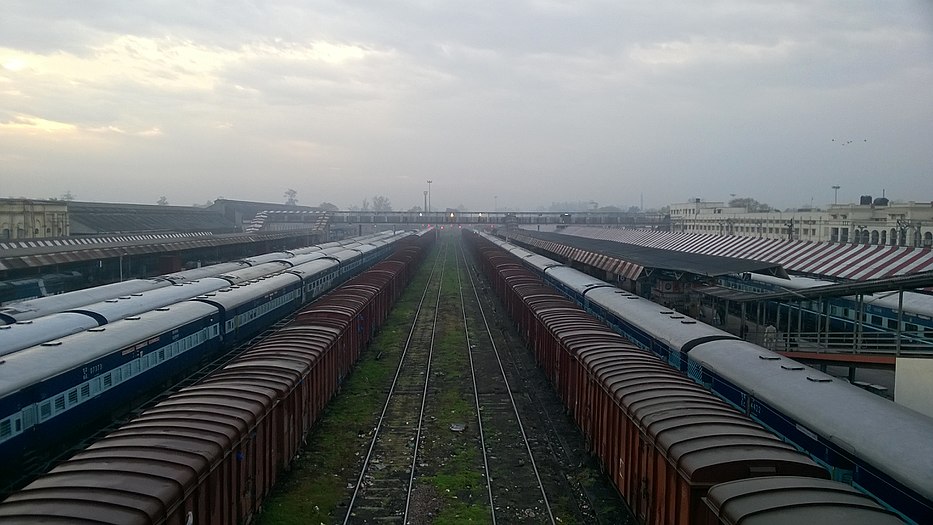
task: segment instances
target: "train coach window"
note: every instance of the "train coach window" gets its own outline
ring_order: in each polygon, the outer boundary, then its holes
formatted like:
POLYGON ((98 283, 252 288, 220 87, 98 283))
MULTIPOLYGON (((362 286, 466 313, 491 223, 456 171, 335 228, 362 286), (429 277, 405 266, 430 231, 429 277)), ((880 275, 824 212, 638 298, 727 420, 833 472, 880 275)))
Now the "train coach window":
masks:
POLYGON ((882 319, 881 317, 876 315, 872 315, 871 318, 871 323, 872 325, 881 326, 882 324, 882 319))
POLYGON ((44 421, 51 416, 51 404, 48 400, 40 405, 40 421, 44 421))
POLYGON ((887 328, 889 329, 896 330, 898 326, 897 320, 895 319, 887 319, 887 328))
POLYGON ((4 438, 12 434, 12 426, 9 419, 7 419, 0 422, 0 438, 4 438))

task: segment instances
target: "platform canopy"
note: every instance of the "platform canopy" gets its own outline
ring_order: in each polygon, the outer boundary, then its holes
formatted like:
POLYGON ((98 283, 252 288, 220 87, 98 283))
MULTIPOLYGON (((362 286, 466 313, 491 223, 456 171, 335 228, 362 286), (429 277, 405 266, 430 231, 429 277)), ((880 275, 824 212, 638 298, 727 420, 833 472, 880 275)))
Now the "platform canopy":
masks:
POLYGON ((716 256, 643 246, 616 241, 526 230, 502 232, 506 237, 585 264, 589 264, 631 279, 637 279, 643 272, 662 271, 678 274, 688 274, 696 276, 715 277, 749 272, 787 278, 787 274, 780 264, 733 257, 716 256))
POLYGON ((787 271, 825 279, 866 280, 910 274, 933 270, 933 248, 873 245, 832 242, 793 241, 730 235, 718 235, 683 232, 668 232, 648 229, 600 228, 581 226, 571 226, 563 230, 564 234, 589 238, 603 239, 622 243, 699 254, 741 258, 778 264, 787 271))

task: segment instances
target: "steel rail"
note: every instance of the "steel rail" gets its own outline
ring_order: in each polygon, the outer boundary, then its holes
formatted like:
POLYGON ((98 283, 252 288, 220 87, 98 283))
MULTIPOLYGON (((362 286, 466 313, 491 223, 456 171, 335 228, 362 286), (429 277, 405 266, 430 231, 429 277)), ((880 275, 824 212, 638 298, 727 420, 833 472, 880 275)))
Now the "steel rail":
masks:
MULTIPOLYGON (((556 525, 556 521, 534 457, 524 425, 516 403, 496 344, 477 290, 475 282, 471 273, 467 272, 472 290, 476 300, 485 331, 488 337, 500 371, 523 441, 531 465, 551 524, 556 525)), ((479 401, 475 381, 475 374, 473 374, 474 380, 474 392, 478 408, 479 401)), ((472 348, 468 347, 471 357, 470 360, 472 373, 472 348)), ((494 508, 490 488, 490 507, 494 508)), ((460 244, 461 254, 465 257, 461 239, 460 244)), ((481 419, 481 413, 477 407, 478 418, 481 419)), ((466 328, 466 318, 464 313, 464 322, 466 328)), ((487 484, 491 483, 487 475, 487 484)), ((485 460, 485 446, 484 448, 484 462, 485 460)))
MULTIPOLYGON (((444 253, 435 258, 432 268, 416 310, 392 382, 381 412, 368 449, 363 461, 351 498, 347 506, 347 511, 342 523, 347 525, 350 521, 354 509, 360 494, 364 478, 371 465, 373 453, 378 442, 388 410, 396 390, 400 375, 405 365, 405 360, 410 348, 424 303, 431 285, 437 282, 439 298, 442 285, 443 267, 439 262, 446 259, 447 246, 445 245, 444 253), (441 274, 435 279, 439 264, 441 268, 441 274)), ((412 484, 410 481, 407 492, 403 523, 407 523, 408 508, 411 496, 412 484)), ((435 327, 432 325, 432 342, 435 327)), ((427 374, 425 380, 426 384, 428 380, 427 374)), ((435 310, 435 323, 436 321, 436 308, 435 310)))

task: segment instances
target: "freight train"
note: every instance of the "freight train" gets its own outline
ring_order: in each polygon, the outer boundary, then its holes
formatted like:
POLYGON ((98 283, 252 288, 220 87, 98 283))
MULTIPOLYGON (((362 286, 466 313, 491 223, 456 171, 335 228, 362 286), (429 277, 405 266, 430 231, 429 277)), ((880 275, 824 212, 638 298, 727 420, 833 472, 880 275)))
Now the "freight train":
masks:
POLYGON ((864 391, 842 380, 822 373, 725 332, 652 302, 552 260, 485 234, 480 234, 489 242, 509 252, 527 268, 612 329, 702 386, 710 390, 739 410, 808 454, 831 472, 834 479, 847 482, 867 492, 904 517, 918 523, 927 522, 933 511, 933 419, 864 391))
MULTIPOLYGON (((0 503, 0 522, 27 523, 37 520, 57 520, 66 524, 87 521, 125 525, 146 524, 222 524, 251 522, 280 474, 298 452, 308 432, 398 298, 435 236, 429 228, 389 244, 395 251, 384 260, 300 312, 289 324, 250 348, 197 385, 182 389, 0 503)), ((224 314, 219 308, 233 307, 239 301, 222 298, 220 291, 209 300, 194 300, 168 310, 189 309, 187 316, 208 320, 190 334, 228 333, 224 314)), ((276 296, 285 300, 299 290, 289 288, 276 296)), ((325 274, 306 274, 313 280, 304 287, 325 278, 325 274)), ((245 321, 250 311, 239 312, 245 321)))
MULTIPOLYGON (((280 273, 229 286, 140 314, 126 315, 111 311, 108 317, 118 320, 0 357, 0 477, 7 479, 14 476, 19 465, 36 454, 68 444, 68 436, 108 418, 142 393, 168 383, 192 366, 244 342, 289 314, 375 263, 413 233, 403 232, 385 238, 343 249, 290 268, 280 273)), ((112 305, 119 310, 121 302, 112 305)))

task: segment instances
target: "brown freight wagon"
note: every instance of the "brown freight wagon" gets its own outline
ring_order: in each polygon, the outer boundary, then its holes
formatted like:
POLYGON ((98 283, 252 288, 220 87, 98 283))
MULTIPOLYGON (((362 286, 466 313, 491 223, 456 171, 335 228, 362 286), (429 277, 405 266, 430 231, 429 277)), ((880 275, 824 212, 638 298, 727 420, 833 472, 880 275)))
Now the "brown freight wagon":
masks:
POLYGON ((486 257, 495 258, 496 265, 487 265, 503 296, 513 305, 515 296, 529 295, 515 318, 539 362, 618 488, 643 523, 684 525, 702 522, 707 511, 702 499, 715 484, 756 476, 781 475, 826 478, 827 471, 680 373, 619 336, 561 296, 548 294, 530 283, 535 276, 525 269, 524 274, 505 262, 492 250, 483 250, 486 257))
MULTIPOLYGON (((83 521, 116 524, 219 524, 247 522, 255 514, 285 465, 289 462, 374 330, 359 320, 380 320, 386 310, 384 286, 397 281, 397 274, 409 275, 407 266, 389 265, 373 276, 360 275, 346 296, 339 289, 304 312, 317 312, 278 331, 199 384, 180 391, 0 503, 0 521, 7 523, 33 523, 39 520, 72 523, 83 521)), ((414 262, 421 258, 410 250, 401 257, 414 262)))
POLYGON ((895 525, 904 523, 868 496, 847 485, 832 481, 802 477, 763 477, 720 484, 712 488, 704 499, 709 514, 698 525, 768 525, 781 524, 804 525, 808 524, 829 525, 895 525))

